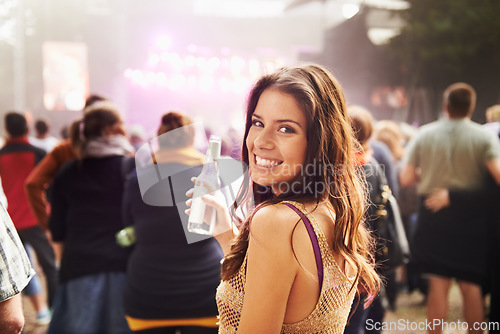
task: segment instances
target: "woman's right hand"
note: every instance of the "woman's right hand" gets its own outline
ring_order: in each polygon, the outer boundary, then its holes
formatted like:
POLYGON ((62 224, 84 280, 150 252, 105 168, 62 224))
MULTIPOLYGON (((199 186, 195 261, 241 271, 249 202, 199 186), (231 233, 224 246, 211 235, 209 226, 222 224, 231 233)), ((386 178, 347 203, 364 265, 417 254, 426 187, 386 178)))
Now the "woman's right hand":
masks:
MULTIPOLYGON (((220 189, 210 194, 206 194, 200 197, 205 204, 216 209, 217 216, 213 234, 215 237, 219 235, 232 230, 232 225, 228 207, 227 206, 225 197, 220 189)), ((191 198, 186 201, 186 205, 190 208, 184 212, 189 216, 191 209, 190 210, 193 200, 191 198)), ((193 187, 186 192, 186 196, 193 197, 194 189, 193 187)), ((196 183, 196 176, 190 179, 194 183, 196 183)))

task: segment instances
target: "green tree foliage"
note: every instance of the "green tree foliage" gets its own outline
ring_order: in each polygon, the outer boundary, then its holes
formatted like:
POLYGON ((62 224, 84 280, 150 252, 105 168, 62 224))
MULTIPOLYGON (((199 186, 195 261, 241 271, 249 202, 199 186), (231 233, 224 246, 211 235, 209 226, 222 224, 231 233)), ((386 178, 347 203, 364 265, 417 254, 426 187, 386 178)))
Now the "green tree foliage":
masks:
POLYGON ((463 81, 472 84, 478 92, 478 109, 485 108, 489 105, 500 102, 500 0, 408 0, 412 7, 401 13, 408 24, 402 29, 401 34, 392 39, 388 46, 390 51, 401 63, 407 75, 407 82, 410 87, 423 86, 435 93, 439 93, 446 86, 455 81, 463 81))

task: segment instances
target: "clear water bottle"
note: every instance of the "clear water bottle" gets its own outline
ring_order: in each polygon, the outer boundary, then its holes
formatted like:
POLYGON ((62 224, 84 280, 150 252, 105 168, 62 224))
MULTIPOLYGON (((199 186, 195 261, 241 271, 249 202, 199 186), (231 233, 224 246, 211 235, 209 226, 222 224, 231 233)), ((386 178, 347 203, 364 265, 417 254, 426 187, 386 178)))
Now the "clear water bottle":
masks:
POLYGON ((212 135, 209 140, 209 144, 206 156, 206 160, 201 173, 197 178, 194 188, 192 205, 188 221, 188 231, 194 233, 208 235, 213 235, 216 219, 216 212, 215 208, 206 205, 200 197, 206 194, 210 194, 217 190, 219 190, 221 185, 219 177, 218 160, 221 153, 221 138, 212 135))

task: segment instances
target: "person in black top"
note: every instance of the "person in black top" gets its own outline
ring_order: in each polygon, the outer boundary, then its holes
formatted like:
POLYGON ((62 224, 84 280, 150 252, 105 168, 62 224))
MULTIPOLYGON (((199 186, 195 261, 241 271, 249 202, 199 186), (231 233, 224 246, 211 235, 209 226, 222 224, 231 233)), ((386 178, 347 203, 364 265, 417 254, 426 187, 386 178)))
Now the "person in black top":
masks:
POLYGON ((158 131, 159 150, 149 152, 149 142, 139 149, 136 156, 137 172, 131 175, 126 186, 123 203, 125 224, 135 227, 136 242, 128 264, 127 277, 124 294, 124 307, 129 325, 134 332, 143 333, 183 333, 217 333, 217 308, 215 300, 216 289, 221 280, 220 271, 220 262, 223 257, 223 252, 215 239, 207 236, 202 237, 188 232, 180 216, 187 209, 185 193, 194 186, 190 178, 199 175, 204 159, 203 155, 194 148, 194 128, 189 117, 177 112, 169 112, 163 116, 161 125, 158 131), (140 166, 143 151, 148 151, 151 162, 145 166, 140 166))
POLYGON ((115 234, 123 227, 121 205, 124 183, 123 167, 131 156, 133 149, 127 139, 118 110, 110 102, 102 102, 94 105, 85 110, 84 118, 79 129, 81 142, 81 158, 69 162, 60 169, 54 180, 52 194, 52 208, 49 220, 49 227, 54 241, 64 244, 60 270, 60 286, 55 297, 52 321, 47 333, 128 333, 129 329, 125 320, 122 305, 122 293, 129 250, 120 247, 115 240, 115 234))

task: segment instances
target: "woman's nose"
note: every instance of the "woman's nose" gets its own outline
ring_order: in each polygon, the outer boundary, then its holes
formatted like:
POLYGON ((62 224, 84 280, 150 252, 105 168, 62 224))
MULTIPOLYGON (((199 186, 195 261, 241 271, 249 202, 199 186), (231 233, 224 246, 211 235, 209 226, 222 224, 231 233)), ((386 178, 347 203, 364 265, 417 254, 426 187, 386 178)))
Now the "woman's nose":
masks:
POLYGON ((261 149, 270 149, 274 148, 275 144, 274 141, 274 137, 270 131, 266 129, 262 129, 257 136, 254 141, 254 144, 256 148, 261 149))

